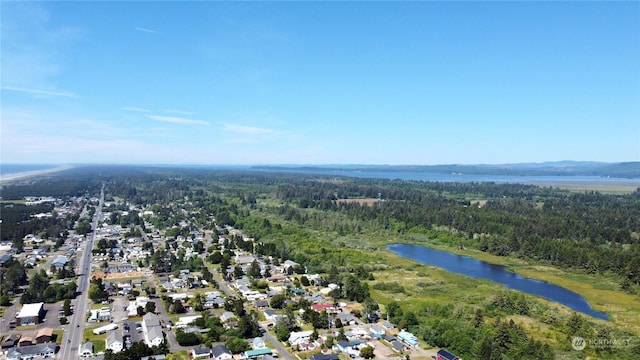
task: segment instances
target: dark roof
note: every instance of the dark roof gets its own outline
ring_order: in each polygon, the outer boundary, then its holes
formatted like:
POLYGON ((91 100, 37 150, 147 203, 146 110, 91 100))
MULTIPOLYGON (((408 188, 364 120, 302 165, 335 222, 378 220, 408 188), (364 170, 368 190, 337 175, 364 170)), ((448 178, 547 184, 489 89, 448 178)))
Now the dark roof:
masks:
POLYGON ((214 357, 217 357, 221 355, 226 353, 228 354, 232 354, 227 347, 223 344, 218 344, 211 349, 212 352, 214 357))
POLYGON ((0 265, 2 265, 11 259, 13 257, 10 254, 6 253, 1 255, 0 256, 0 265))
POLYGON ((459 359, 457 356, 451 353, 444 349, 442 349, 437 352, 437 355, 445 359, 450 360, 455 360, 459 359))
POLYGON ((397 351, 402 351, 405 347, 405 345, 399 341, 397 340, 393 340, 390 342, 393 348, 397 351))
POLYGON ((192 350, 195 355, 209 354, 210 353, 210 349, 208 348, 198 347, 194 347, 192 350))
POLYGON ((9 354, 14 356, 18 354, 23 355, 41 355, 55 353, 57 348, 56 344, 51 343, 41 344, 28 346, 24 346, 16 348, 9 349, 9 354))
POLYGON ((308 359, 313 360, 339 360, 339 358, 337 355, 333 354, 315 354, 308 359))

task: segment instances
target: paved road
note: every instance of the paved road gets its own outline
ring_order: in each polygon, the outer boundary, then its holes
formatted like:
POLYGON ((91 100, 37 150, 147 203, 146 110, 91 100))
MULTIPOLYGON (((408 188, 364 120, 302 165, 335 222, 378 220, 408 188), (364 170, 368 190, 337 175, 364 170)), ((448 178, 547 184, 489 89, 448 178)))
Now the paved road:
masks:
MULTIPOLYGON (((279 355, 279 358, 289 360, 293 360, 292 356, 284 346, 280 343, 276 337, 269 333, 269 330, 267 326, 260 325, 263 330, 262 336, 265 341, 272 343, 279 355)), ((219 288, 223 293, 229 297, 235 296, 234 292, 228 287, 227 283, 223 280, 221 275, 216 270, 212 271, 214 279, 217 283, 219 288)), ((211 244, 212 240, 210 233, 206 233, 205 236, 206 243, 205 246, 205 250, 211 244)), ((202 254, 199 256, 201 256, 205 264, 207 263, 206 255, 202 254)))
POLYGON ((77 353, 83 339, 83 333, 85 325, 85 320, 87 308, 89 307, 88 292, 90 281, 90 274, 91 252, 95 238, 95 234, 100 220, 102 216, 102 209, 104 202, 104 183, 101 190, 99 203, 95 213, 92 225, 92 231, 86 241, 86 245, 81 259, 77 262, 78 272, 77 284, 80 294, 74 301, 74 313, 69 324, 64 326, 65 330, 59 356, 62 359, 72 359, 77 358, 77 353))

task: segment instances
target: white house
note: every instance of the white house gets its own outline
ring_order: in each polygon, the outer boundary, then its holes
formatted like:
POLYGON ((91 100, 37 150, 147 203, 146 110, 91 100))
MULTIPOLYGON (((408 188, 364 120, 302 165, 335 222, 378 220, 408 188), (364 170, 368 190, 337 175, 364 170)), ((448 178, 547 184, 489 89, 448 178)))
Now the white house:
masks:
POLYGON ((292 346, 295 345, 308 341, 309 341, 310 337, 313 332, 313 330, 306 330, 308 331, 292 332, 291 331, 288 341, 292 346))
POLYGON ((83 357, 89 357, 93 356, 94 348, 93 343, 90 341, 86 341, 88 342, 83 343, 80 348, 79 351, 79 355, 83 357))
POLYGON ((233 359, 233 355, 232 354, 227 347, 223 344, 218 344, 211 349, 211 352, 216 360, 229 360, 233 359))
POLYGON ((107 335, 106 342, 106 348, 111 350, 115 353, 122 351, 124 346, 123 339, 121 332, 119 329, 115 329, 117 330, 110 331, 107 335))

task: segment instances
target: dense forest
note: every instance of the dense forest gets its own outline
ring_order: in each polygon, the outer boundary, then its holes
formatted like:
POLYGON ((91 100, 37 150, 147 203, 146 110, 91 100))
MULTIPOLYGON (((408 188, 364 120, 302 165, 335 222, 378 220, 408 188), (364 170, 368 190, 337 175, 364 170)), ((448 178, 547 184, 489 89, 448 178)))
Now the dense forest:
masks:
MULTIPOLYGON (((151 210, 154 216, 145 216, 146 221, 175 235, 188 233, 190 229, 220 230, 219 226, 231 225, 255 239, 255 252, 282 260, 290 259, 304 265, 307 272, 317 272, 344 284, 352 283, 366 299, 387 299, 390 293, 419 297, 419 301, 382 301, 384 314, 417 334, 430 345, 450 348, 467 358, 551 358, 570 350, 569 343, 553 340, 552 346, 538 339, 545 337, 513 321, 513 316, 525 316, 548 328, 554 338, 589 333, 602 337, 630 336, 623 328, 595 323, 575 313, 571 316, 557 314, 541 301, 509 291, 467 302, 435 300, 435 287, 424 290, 428 283, 418 283, 413 290, 401 283, 377 280, 385 271, 402 270, 384 255, 385 246, 394 242, 428 243, 432 238, 456 247, 474 249, 501 257, 516 258, 585 274, 595 274, 615 279, 619 290, 637 296, 640 285, 640 190, 624 195, 610 195, 592 191, 580 192, 519 184, 425 182, 330 176, 262 171, 226 171, 195 168, 97 167, 75 168, 45 181, 2 188, 3 199, 19 199, 31 195, 54 196, 58 194, 96 194, 103 182, 109 198, 125 199, 128 204, 151 210), (179 226, 185 221, 189 222, 189 229, 179 226)), ((30 218, 29 210, 16 204, 12 216, 23 218, 21 230, 13 230, 15 235, 24 234, 25 229, 46 231, 51 226, 30 218)), ((170 269, 161 265, 162 252, 157 252, 153 262, 159 271, 174 271, 179 265, 199 270, 203 264, 181 264, 172 260, 170 269)), ((106 221, 123 225, 141 225, 136 216, 120 217, 114 215, 106 221)), ((640 355, 640 345, 620 352, 618 358, 635 358, 640 355)), ((211 252, 208 258, 213 263, 225 262, 221 252, 211 252)), ((447 291, 468 285, 465 279, 460 285, 450 284, 447 291)), ((237 238, 235 246, 241 248, 247 245, 237 238)), ((32 208, 33 213, 46 210, 32 208)), ((419 276, 429 276, 420 270, 419 276)))

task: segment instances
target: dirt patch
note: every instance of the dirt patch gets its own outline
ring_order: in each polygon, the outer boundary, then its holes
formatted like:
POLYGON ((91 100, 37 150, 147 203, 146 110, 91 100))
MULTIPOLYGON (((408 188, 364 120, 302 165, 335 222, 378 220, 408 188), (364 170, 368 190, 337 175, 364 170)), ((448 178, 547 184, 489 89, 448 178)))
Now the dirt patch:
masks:
POLYGON ((338 199, 337 202, 339 204, 344 203, 348 204, 355 203, 362 205, 371 206, 375 205, 379 200, 378 198, 359 198, 355 199, 338 199))

